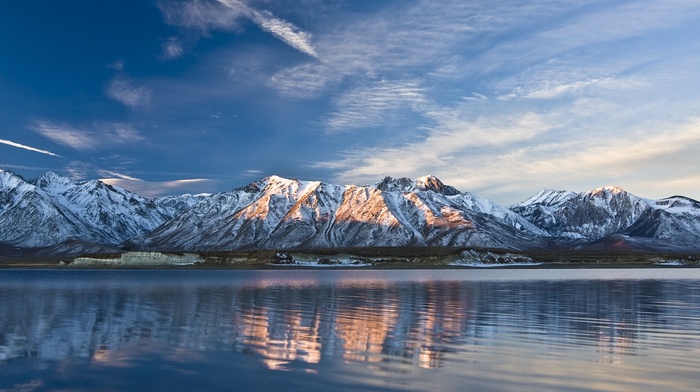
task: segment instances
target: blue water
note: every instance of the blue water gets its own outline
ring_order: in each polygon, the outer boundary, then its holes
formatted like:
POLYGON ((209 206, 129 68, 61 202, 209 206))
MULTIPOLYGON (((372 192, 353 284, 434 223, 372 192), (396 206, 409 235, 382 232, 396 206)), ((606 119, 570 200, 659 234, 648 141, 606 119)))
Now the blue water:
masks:
POLYGON ((33 391, 63 390, 78 391, 299 390, 423 391, 427 390, 530 391, 555 390, 588 391, 700 390, 700 268, 656 268, 650 269, 347 270, 175 271, 76 270, 0 270, 0 390, 33 391))

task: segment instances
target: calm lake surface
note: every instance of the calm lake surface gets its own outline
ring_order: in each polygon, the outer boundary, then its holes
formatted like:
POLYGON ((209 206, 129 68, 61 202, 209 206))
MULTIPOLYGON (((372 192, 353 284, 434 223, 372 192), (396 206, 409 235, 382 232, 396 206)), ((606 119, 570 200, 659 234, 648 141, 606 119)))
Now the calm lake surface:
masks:
POLYGON ((96 391, 293 390, 302 391, 358 390, 377 391, 531 391, 554 390, 589 391, 700 391, 700 268, 656 268, 650 269, 346 270, 266 270, 252 271, 0 270, 0 391, 96 391))

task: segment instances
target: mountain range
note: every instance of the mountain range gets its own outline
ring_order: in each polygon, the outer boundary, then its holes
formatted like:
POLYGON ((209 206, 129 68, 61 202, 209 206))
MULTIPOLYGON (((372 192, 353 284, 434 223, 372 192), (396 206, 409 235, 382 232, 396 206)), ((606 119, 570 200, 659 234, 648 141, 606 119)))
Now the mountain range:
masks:
POLYGON ((51 172, 29 181, 9 171, 0 171, 0 255, 74 255, 81 253, 112 252, 126 249, 182 251, 401 246, 437 246, 491 248, 517 250, 540 249, 612 249, 680 251, 700 251, 700 202, 681 196, 655 200, 641 198, 616 187, 606 187, 587 192, 544 190, 524 201, 506 208, 473 194, 459 191, 431 175, 415 179, 387 177, 371 186, 340 185, 314 181, 299 181, 270 176, 243 187, 216 194, 186 195, 147 199, 127 190, 95 180, 76 182, 51 172))

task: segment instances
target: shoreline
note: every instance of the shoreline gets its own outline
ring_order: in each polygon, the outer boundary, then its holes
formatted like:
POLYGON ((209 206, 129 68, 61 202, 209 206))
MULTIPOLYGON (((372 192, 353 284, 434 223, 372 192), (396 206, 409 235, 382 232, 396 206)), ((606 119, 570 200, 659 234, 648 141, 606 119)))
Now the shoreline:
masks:
POLYGON ((0 258, 0 269, 57 269, 61 270, 88 269, 103 269, 208 270, 217 269, 228 270, 303 269, 443 269, 546 269, 617 268, 700 268, 700 253, 658 253, 635 251, 547 250, 519 251, 493 249, 401 247, 397 248, 363 248, 307 249, 201 252, 152 252, 126 251, 122 253, 93 254, 76 257, 24 257, 0 258))

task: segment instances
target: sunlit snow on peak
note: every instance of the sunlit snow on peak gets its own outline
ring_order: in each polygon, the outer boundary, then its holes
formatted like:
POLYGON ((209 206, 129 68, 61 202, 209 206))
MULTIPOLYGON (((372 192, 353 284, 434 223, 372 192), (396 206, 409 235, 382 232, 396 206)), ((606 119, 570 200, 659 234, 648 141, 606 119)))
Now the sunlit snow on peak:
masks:
POLYGON ((594 195, 607 194, 611 194, 615 195, 617 194, 626 193, 627 192, 623 189, 617 186, 607 186, 599 188, 593 190, 589 192, 589 194, 594 195))
POLYGON ((405 177, 395 179, 388 176, 373 185, 373 187, 382 191, 396 191, 405 192, 428 191, 432 191, 444 194, 450 196, 461 194, 456 188, 446 185, 438 178, 432 175, 425 175, 415 180, 405 177))

